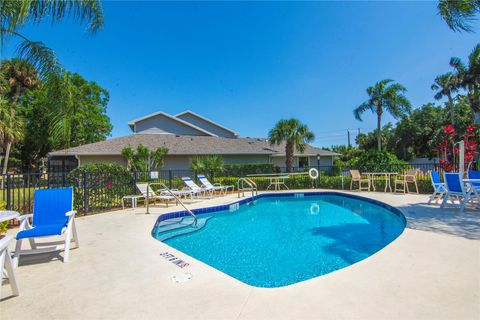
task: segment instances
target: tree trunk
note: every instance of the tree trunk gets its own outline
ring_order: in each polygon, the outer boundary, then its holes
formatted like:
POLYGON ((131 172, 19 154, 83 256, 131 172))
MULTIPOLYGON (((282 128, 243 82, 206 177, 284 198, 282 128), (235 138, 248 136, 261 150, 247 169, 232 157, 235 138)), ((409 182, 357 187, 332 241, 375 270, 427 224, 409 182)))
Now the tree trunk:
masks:
POLYGON ((290 142, 287 141, 286 146, 286 171, 289 173, 293 172, 292 171, 292 167, 294 154, 294 144, 290 142))
POLYGON ((382 107, 380 103, 377 107, 377 143, 378 151, 381 151, 381 123, 382 107))
POLYGON ((455 125, 454 110, 454 105, 453 100, 450 93, 448 93, 447 96, 449 103, 449 109, 451 120, 451 124, 454 125, 455 125))
POLYGON ((5 152, 4 162, 3 165, 2 174, 6 174, 7 172, 8 165, 9 155, 11 149, 11 145, 12 145, 9 141, 6 145, 5 152))

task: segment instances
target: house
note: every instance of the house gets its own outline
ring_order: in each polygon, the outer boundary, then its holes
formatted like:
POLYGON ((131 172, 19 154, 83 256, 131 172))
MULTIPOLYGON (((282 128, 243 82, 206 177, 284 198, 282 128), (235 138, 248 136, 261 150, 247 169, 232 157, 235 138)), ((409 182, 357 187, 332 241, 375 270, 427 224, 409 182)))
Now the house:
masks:
MULTIPOLYGON (((160 147, 166 147, 170 150, 165 158, 164 169, 189 169, 191 160, 195 157, 214 154, 222 156, 226 164, 257 163, 271 163, 279 167, 285 167, 285 145, 271 146, 267 138, 240 138, 236 132, 189 110, 176 115, 172 115, 159 111, 127 123, 132 131, 131 135, 115 138, 58 151, 50 152, 49 157, 49 166, 51 171, 68 171, 82 164, 104 162, 112 162, 126 166, 127 162, 121 155, 122 148, 130 146, 135 149, 140 143, 152 150, 160 147)), ((294 167, 317 167, 328 168, 332 166, 333 160, 338 154, 308 145, 303 153, 295 154, 294 167)))

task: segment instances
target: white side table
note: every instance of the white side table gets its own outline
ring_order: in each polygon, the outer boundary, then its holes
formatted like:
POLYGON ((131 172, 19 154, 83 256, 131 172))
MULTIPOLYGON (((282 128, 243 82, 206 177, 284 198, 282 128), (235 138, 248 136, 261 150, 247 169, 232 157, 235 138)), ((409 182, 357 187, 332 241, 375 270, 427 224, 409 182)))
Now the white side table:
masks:
POLYGON ((3 222, 15 219, 20 215, 18 212, 14 211, 0 211, 0 222, 3 222))
POLYGON ((125 209, 124 203, 125 205, 125 200, 130 200, 132 204, 132 209, 134 209, 137 207, 138 199, 141 198, 145 198, 141 195, 127 195, 122 197, 122 209, 125 209))

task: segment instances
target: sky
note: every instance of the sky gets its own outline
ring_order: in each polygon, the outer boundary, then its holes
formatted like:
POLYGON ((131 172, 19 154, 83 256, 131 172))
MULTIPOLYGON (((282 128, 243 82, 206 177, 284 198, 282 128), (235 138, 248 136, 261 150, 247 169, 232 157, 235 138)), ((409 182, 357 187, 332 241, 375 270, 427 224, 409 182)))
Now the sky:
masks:
MULTIPOLYGON (((363 123, 355 120, 352 110, 367 99, 366 88, 383 79, 393 79, 408 88, 407 96, 415 108, 432 101, 434 93, 430 88, 436 75, 449 71, 448 61, 453 55, 464 59, 479 41, 479 34, 452 32, 437 13, 435 2, 138 2, 103 2, 105 27, 94 35, 88 34, 82 26, 69 20, 53 25, 49 22, 25 27, 21 32, 31 39, 41 41, 54 50, 62 64, 70 71, 79 73, 85 78, 96 82, 111 94, 107 112, 113 125, 112 137, 131 134, 127 121, 158 111, 174 114, 189 109, 236 131, 243 137, 265 137, 279 119, 295 117, 307 124, 316 137, 313 145, 324 146, 347 144, 347 130, 352 131, 352 143, 359 128, 363 132, 374 129, 376 117, 366 112, 363 123)), ((9 58, 15 54, 15 42, 8 42, 1 58, 9 58)), ((394 120, 386 116, 383 123, 394 120)))

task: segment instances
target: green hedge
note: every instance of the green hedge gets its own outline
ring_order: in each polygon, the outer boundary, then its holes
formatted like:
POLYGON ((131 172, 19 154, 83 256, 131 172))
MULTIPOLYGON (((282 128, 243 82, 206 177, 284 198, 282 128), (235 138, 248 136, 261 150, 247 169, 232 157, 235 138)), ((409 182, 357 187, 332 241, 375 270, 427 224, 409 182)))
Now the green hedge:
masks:
MULTIPOLYGON (((312 180, 306 175, 300 175, 292 176, 284 181, 289 189, 307 189, 314 188, 342 190, 342 176, 331 176, 322 174, 319 180, 312 180)), ((417 178, 417 182, 420 193, 428 194, 433 192, 428 174, 420 174, 417 178)), ((259 190, 266 190, 266 189, 270 183, 270 179, 266 177, 249 177, 256 183, 259 190)), ((217 177, 215 182, 225 185, 232 185, 237 186, 238 177, 217 177)), ((343 179, 343 190, 350 190, 351 177, 346 175, 343 179)), ((375 186, 377 191, 383 192, 385 185, 385 181, 379 180, 375 180, 375 186)), ((391 184, 393 190, 395 186, 394 183, 396 181, 392 177, 391 184)), ((414 191, 414 186, 410 184, 410 191, 414 191)), ((354 189, 358 188, 358 184, 354 184, 354 189)))

